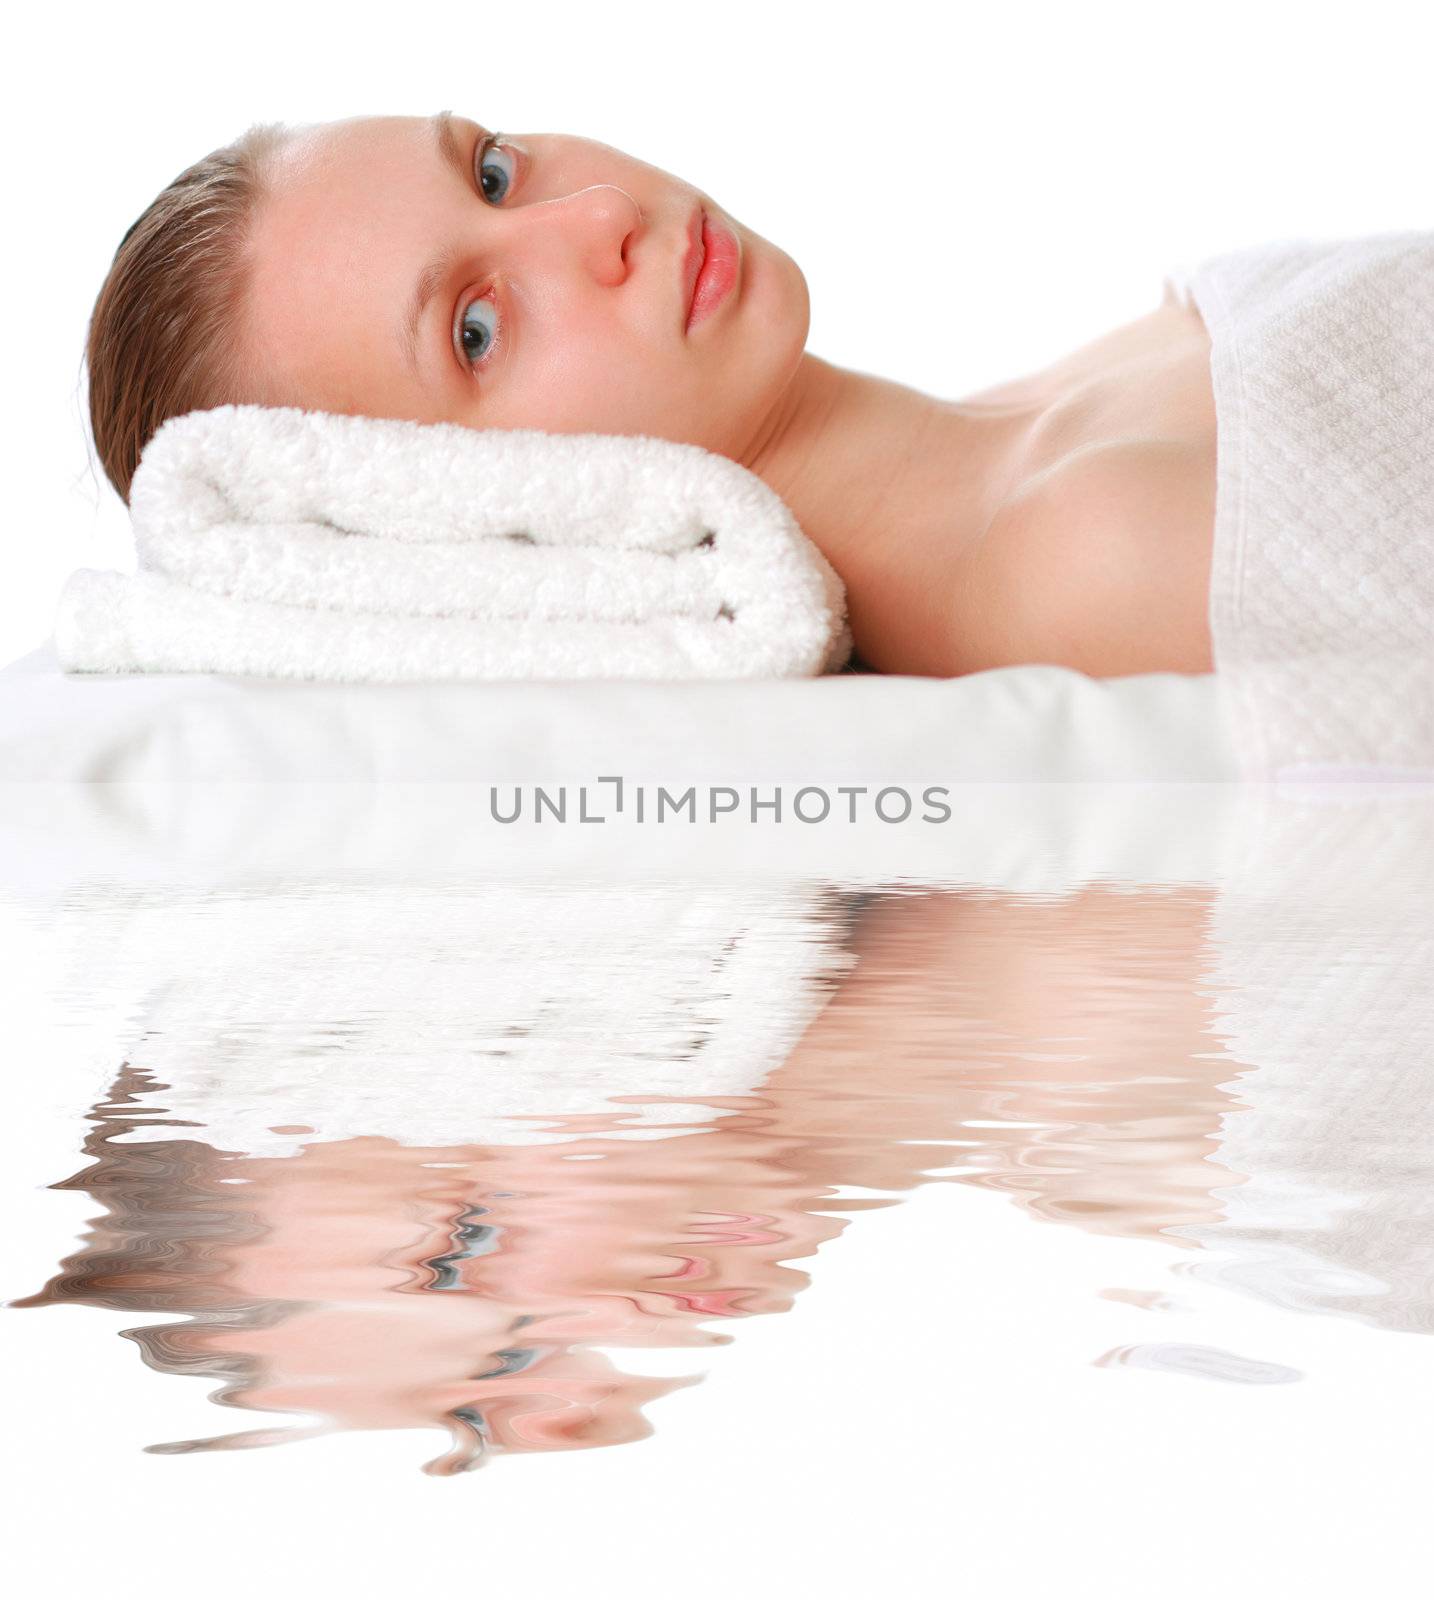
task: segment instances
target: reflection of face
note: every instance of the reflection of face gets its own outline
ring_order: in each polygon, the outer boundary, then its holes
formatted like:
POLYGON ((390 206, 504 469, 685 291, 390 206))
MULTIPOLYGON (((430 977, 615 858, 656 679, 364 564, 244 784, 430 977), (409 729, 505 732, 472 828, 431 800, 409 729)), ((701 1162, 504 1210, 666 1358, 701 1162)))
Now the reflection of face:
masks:
POLYGON ((693 186, 599 142, 555 133, 491 137, 469 119, 453 119, 448 161, 430 118, 378 116, 320 125, 295 132, 279 160, 274 185, 256 220, 246 343, 261 403, 485 427, 642 434, 690 442, 737 459, 791 379, 807 339, 810 307, 805 280, 792 258, 745 228, 693 186), (741 251, 737 285, 715 311, 686 332, 689 229, 699 205, 733 231, 741 251), (416 286, 429 263, 442 260, 435 292, 420 320, 413 366, 399 332, 416 286))
POLYGON ((259 1360, 261 1376, 244 1391, 246 1407, 314 1412, 347 1427, 403 1428, 427 1421, 480 1418, 487 1438, 511 1450, 608 1446, 648 1435, 643 1405, 683 1383, 624 1373, 591 1345, 680 1347, 721 1342, 704 1321, 785 1310, 807 1278, 786 1264, 840 1232, 845 1223, 804 1211, 814 1201, 771 1161, 770 1140, 713 1130, 678 1139, 625 1143, 597 1138, 556 1146, 420 1149, 367 1138, 316 1144, 287 1159, 250 1159, 232 1169, 246 1177, 234 1200, 264 1220, 255 1238, 225 1247, 225 1285, 242 1296, 289 1303, 294 1310, 268 1328, 205 1331, 203 1346, 259 1360), (458 1219, 477 1219, 493 1236, 465 1251, 458 1219))

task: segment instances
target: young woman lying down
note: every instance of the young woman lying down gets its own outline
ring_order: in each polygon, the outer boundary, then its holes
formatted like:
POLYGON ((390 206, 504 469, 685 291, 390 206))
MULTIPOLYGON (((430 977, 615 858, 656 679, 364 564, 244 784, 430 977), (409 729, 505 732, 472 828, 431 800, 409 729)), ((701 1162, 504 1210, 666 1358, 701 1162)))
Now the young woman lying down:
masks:
POLYGON ((365 117, 303 127, 263 124, 192 166, 163 191, 125 235, 93 311, 87 351, 92 432, 106 473, 124 499, 144 444, 168 417, 227 403, 249 403, 495 428, 650 435, 699 445, 743 464, 778 493, 845 582, 857 664, 884 673, 951 676, 1004 665, 1049 662, 1096 675, 1212 671, 1207 605, 1215 506, 1216 430, 1208 332, 1198 310, 1169 292, 1160 306, 1037 372, 954 401, 829 362, 808 351, 809 286, 794 260, 688 183, 599 142, 561 134, 494 134, 462 115, 365 117))

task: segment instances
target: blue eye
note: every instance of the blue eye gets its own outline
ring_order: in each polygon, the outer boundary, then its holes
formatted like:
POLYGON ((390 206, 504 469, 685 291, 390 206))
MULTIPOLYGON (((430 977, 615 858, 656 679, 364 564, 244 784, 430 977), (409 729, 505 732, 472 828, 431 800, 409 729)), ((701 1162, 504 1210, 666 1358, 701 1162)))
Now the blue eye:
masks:
POLYGON ((486 158, 493 153, 500 153, 511 162, 512 156, 500 148, 501 134, 493 134, 479 143, 477 171, 479 184, 485 198, 492 203, 500 203, 506 198, 512 182, 512 172, 486 158), (486 173, 495 169, 501 181, 501 192, 495 195, 489 185, 486 173))
POLYGON ((493 300, 475 297, 464 309, 460 323, 459 336, 463 355, 471 364, 483 359, 496 340, 497 335, 479 319, 476 323, 469 320, 482 309, 491 314, 497 314, 493 300))

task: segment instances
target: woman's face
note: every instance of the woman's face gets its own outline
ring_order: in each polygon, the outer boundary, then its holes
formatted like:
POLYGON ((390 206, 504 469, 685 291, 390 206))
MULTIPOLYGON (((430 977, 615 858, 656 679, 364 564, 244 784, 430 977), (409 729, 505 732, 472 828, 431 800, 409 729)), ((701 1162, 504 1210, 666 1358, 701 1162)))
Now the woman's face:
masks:
POLYGON ((651 435, 700 445, 737 460, 755 440, 798 367, 810 325, 807 285, 795 262, 687 183, 603 144, 562 134, 502 135, 500 143, 468 118, 359 117, 299 130, 287 144, 256 222, 245 346, 259 391, 255 403, 486 427, 651 435), (700 228, 699 208, 729 228, 740 246, 737 283, 714 312, 687 330, 691 240, 700 228), (418 318, 411 351, 404 323, 429 270, 431 295, 418 318))

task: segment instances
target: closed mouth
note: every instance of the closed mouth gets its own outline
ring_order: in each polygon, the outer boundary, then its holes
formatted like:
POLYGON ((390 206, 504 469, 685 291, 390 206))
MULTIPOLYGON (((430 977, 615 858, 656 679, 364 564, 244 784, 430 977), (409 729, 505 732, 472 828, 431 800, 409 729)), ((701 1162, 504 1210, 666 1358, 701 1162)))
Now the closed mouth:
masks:
POLYGON ((696 284, 705 260, 705 249, 703 238, 704 208, 698 204, 689 219, 687 230, 688 247, 683 258, 683 273, 682 316, 684 327, 691 310, 696 284))

